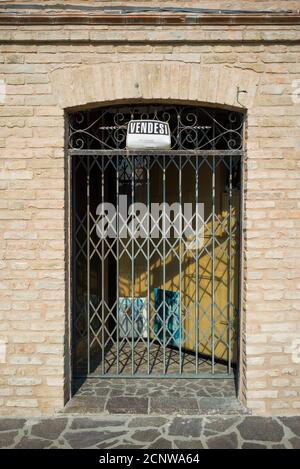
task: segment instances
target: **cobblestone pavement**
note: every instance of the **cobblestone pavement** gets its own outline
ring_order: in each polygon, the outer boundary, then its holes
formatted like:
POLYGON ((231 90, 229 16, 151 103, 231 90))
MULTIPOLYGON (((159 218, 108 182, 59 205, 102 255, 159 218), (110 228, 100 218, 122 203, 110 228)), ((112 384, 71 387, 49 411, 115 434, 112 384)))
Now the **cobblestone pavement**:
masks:
POLYGON ((0 448, 94 448, 103 449, 116 448, 188 449, 217 448, 269 448, 273 449, 284 448, 300 448, 300 417, 281 417, 235 416, 151 416, 147 415, 141 416, 124 415, 112 416, 80 416, 66 416, 43 419, 0 418, 0 448))
POLYGON ((90 379, 83 382, 79 380, 74 382, 74 389, 75 395, 65 408, 63 413, 80 414, 97 414, 101 413, 116 414, 177 414, 179 409, 181 414, 192 415, 234 414, 238 415, 248 413, 237 400, 234 380, 228 379, 206 379, 196 380, 182 379, 178 380, 174 379, 120 379, 116 380, 112 379, 90 379))

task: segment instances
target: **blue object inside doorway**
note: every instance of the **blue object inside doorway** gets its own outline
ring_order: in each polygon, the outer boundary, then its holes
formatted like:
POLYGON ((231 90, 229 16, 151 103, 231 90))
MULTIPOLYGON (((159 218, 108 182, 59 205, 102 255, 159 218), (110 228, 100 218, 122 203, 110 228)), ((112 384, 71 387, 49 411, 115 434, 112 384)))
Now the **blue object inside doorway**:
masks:
POLYGON ((156 336, 163 346, 171 345, 179 348, 181 339, 180 328, 180 296, 178 291, 172 291, 154 288, 155 309, 156 313, 154 324, 154 328, 156 336))

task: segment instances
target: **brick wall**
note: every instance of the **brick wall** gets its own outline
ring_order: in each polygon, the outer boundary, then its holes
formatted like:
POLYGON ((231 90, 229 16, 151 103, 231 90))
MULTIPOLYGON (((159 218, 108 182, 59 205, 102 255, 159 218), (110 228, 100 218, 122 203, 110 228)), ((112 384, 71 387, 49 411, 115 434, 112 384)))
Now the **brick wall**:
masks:
MULTIPOLYGON (((0 104, 0 333, 2 351, 6 347, 6 355, 0 364, 0 414, 50 414, 62 408, 68 388, 68 328, 66 309, 66 268, 64 117, 62 104, 76 92, 71 90, 67 79, 57 87, 54 78, 56 71, 68 69, 69 73, 86 70, 87 82, 89 66, 114 64, 116 84, 120 78, 119 70, 128 62, 128 84, 123 79, 120 97, 126 98, 126 90, 131 89, 130 64, 175 63, 188 67, 192 64, 197 67, 214 66, 213 70, 233 71, 232 77, 244 70, 249 76, 249 93, 253 82, 258 82, 248 115, 247 140, 247 160, 245 166, 245 247, 244 253, 243 324, 244 341, 241 397, 254 412, 269 413, 300 413, 300 365, 293 347, 300 334, 300 147, 299 141, 300 105, 295 94, 300 86, 300 64, 299 27, 242 27, 160 28, 135 26, 127 28, 98 26, 89 27, 1 27, 0 78, 6 83, 6 95, 0 104)), ((299 2, 272 2, 272 6, 286 7, 299 2)), ((92 91, 87 87, 91 99, 100 97, 95 85, 92 91)), ((212 4, 229 4, 234 2, 202 2, 212 4)), ((79 102, 84 93, 77 89, 79 102)), ((248 6, 258 2, 238 2, 248 6)), ((176 73, 172 82, 178 88, 176 73)), ((259 2, 262 8, 270 2, 259 2)))
MULTIPOLYGON (((299 9, 299 3, 294 0, 276 0, 272 1, 268 0, 250 0, 234 1, 222 0, 218 1, 210 0, 184 0, 176 3, 176 6, 181 7, 210 8, 239 9, 251 9, 255 10, 262 9, 266 10, 285 9, 299 9)), ((169 6, 174 7, 174 1, 170 0, 139 0, 138 6, 169 6)), ((65 5, 85 4, 82 0, 64 0, 64 2, 59 2, 56 0, 47 0, 47 4, 48 5, 62 3, 65 5)), ((87 4, 98 6, 106 6, 104 7, 112 6, 114 2, 110 0, 91 0, 87 4)), ((3 4, 33 4, 32 0, 8 0, 6 1, 2 1, 3 4)), ((126 5, 137 6, 137 1, 131 0, 120 0, 115 4, 120 5, 126 5)), ((35 3, 46 3, 40 1, 35 3)))

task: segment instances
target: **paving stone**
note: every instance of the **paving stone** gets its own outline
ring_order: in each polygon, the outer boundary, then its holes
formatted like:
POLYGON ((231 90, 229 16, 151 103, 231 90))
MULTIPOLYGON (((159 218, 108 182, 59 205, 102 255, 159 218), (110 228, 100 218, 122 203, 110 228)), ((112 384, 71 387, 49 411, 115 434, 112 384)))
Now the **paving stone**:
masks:
POLYGON ((110 413, 114 414, 122 413, 133 414, 144 413, 148 413, 148 398, 126 397, 120 397, 118 398, 112 398, 108 399, 106 406, 106 410, 110 413))
POLYGON ((135 386, 137 385, 127 385, 126 388, 126 392, 133 393, 135 392, 137 387, 135 386))
POLYGON ((105 441, 98 444, 95 446, 99 449, 108 449, 112 448, 119 443, 119 440, 117 439, 115 440, 105 441))
POLYGON ((112 391, 111 389, 103 388, 97 388, 99 389, 95 389, 94 392, 95 396, 103 397, 107 397, 112 395, 112 391))
POLYGON ((143 448, 143 446, 141 445, 134 444, 131 442, 123 442, 122 438, 118 439, 115 439, 107 441, 101 442, 95 446, 99 449, 113 449, 121 447, 124 449, 128 448, 129 449, 134 449, 143 448))
POLYGON ((29 438, 25 437, 20 440, 20 441, 15 447, 15 448, 20 449, 42 449, 50 447, 52 445, 52 441, 47 439, 33 438, 29 438))
POLYGON ((147 447, 150 449, 171 449, 172 447, 172 443, 169 441, 163 438, 160 438, 149 446, 147 447))
POLYGON ((84 418, 74 418, 70 426, 71 429, 78 430, 76 429, 101 428, 108 427, 121 426, 125 425, 125 420, 107 420, 86 418, 82 417, 84 418))
POLYGON ((19 429, 23 427, 25 423, 25 422, 27 420, 23 419, 5 418, 1 418, 3 419, 0 419, 0 432, 2 431, 6 431, 10 430, 19 429))
POLYGON ((134 427, 159 427, 163 425, 167 422, 167 418, 158 417, 154 417, 150 416, 152 417, 138 417, 134 418, 129 422, 128 426, 129 428, 134 427))
POLYGON ((183 436, 188 437, 200 437, 201 430, 202 426, 202 419, 198 418, 183 418, 177 417, 179 418, 174 418, 174 419, 169 429, 169 435, 183 436))
POLYGON ((205 423, 204 430, 204 435, 211 435, 212 431, 220 433, 221 432, 226 432, 230 427, 234 425, 241 420, 240 419, 239 417, 228 417, 230 418, 222 417, 209 417, 209 420, 205 423))
POLYGON ((204 388, 204 389, 197 390, 195 391, 196 397, 210 397, 210 394, 207 389, 204 388))
POLYGON ((144 446, 132 444, 133 443, 126 443, 116 446, 114 446, 113 449, 140 449, 144 448, 144 446))
POLYGON ((204 430, 203 433, 206 439, 207 438, 213 436, 215 436, 219 433, 215 431, 210 431, 204 430))
POLYGON ((0 435, 0 447, 3 448, 10 446, 14 443, 14 440, 17 435, 18 435, 18 431, 9 431, 7 432, 1 432, 0 435))
POLYGON ((105 403, 105 398, 101 397, 93 396, 76 396, 68 403, 63 412, 68 413, 79 414, 100 413, 104 411, 105 403))
POLYGON ((208 448, 213 449, 233 449, 238 448, 238 442, 237 435, 234 433, 229 433, 231 434, 222 435, 214 437, 212 437, 207 440, 207 444, 208 448))
POLYGON ((203 445, 200 440, 192 440, 188 441, 174 440, 175 444, 178 449, 202 449, 204 448, 203 445))
POLYGON ((280 424, 270 417, 256 417, 246 417, 237 427, 240 433, 241 437, 245 440, 267 441, 280 442, 284 435, 283 429, 280 424))
POLYGON ((86 396, 98 395, 96 391, 96 394, 95 391, 92 389, 88 390, 84 390, 77 393, 77 395, 86 396))
POLYGON ((137 389, 136 394, 136 396, 140 397, 149 396, 149 391, 146 389, 137 389))
POLYGON ((155 398, 150 398, 150 413, 171 414, 178 414, 178 413, 182 414, 193 415, 198 413, 198 407, 197 400, 193 398, 189 398, 185 399, 181 398, 172 399, 163 397, 159 399, 155 398))
POLYGON ((300 437, 300 416, 296 416, 294 417, 280 417, 279 420, 286 426, 296 435, 300 437))
POLYGON ((67 419, 65 418, 59 419, 47 419, 43 421, 32 426, 31 433, 34 436, 40 437, 48 439, 55 440, 58 438, 65 428, 67 424, 67 419))
MULTIPOLYGON (((123 397, 127 394, 123 391, 125 390, 118 390, 112 389, 109 394, 110 398, 117 397, 123 397)), ((127 397, 131 397, 130 395, 127 397)))
POLYGON ((272 445, 271 449, 286 449, 285 445, 283 444, 275 444, 277 445, 272 445))
POLYGON ((103 431, 99 432, 95 431, 88 431, 80 432, 77 431, 73 432, 69 432, 64 434, 64 438, 69 444, 73 448, 86 448, 94 446, 106 440, 109 440, 117 437, 122 436, 126 433, 125 431, 115 432, 103 431))
POLYGON ((267 446, 262 444, 254 443, 253 443, 246 442, 242 444, 242 449, 267 449, 267 446))
POLYGON ((132 436, 132 439, 135 440, 145 442, 152 442, 156 439, 161 436, 160 432, 158 430, 154 429, 148 429, 146 430, 139 430, 135 432, 132 436))
POLYGON ((297 438, 295 437, 289 440, 292 445, 293 448, 296 449, 300 449, 300 438, 297 438))
POLYGON ((239 402, 235 398, 211 397, 204 397, 198 399, 199 405, 199 414, 209 414, 213 415, 220 414, 224 414, 228 415, 233 414, 240 414, 243 412, 243 408, 239 402))

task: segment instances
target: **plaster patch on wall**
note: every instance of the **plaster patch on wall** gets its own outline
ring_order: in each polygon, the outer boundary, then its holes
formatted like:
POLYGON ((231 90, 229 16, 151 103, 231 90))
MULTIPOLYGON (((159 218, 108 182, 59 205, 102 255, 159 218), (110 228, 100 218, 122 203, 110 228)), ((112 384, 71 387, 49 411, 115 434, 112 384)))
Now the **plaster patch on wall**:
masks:
POLYGON ((6 344, 4 340, 0 339, 0 363, 6 363, 6 352, 7 348, 6 344))
POLYGON ((0 104, 3 104, 5 102, 6 94, 6 84, 4 80, 2 79, 0 79, 0 104))

